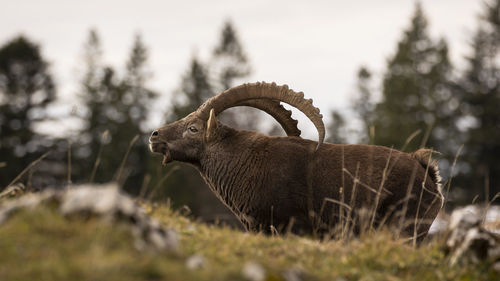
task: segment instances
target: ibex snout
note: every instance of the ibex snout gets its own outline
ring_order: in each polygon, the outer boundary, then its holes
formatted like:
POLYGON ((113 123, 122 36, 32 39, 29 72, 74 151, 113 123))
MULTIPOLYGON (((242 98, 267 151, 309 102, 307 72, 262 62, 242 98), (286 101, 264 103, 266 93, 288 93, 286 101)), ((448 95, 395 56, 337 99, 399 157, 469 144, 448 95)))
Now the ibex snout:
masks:
POLYGON ((167 143, 164 141, 160 140, 159 134, 159 130, 154 130, 151 135, 149 139, 149 147, 151 152, 161 154, 164 156, 162 163, 164 165, 172 161, 172 158, 169 151, 167 143))

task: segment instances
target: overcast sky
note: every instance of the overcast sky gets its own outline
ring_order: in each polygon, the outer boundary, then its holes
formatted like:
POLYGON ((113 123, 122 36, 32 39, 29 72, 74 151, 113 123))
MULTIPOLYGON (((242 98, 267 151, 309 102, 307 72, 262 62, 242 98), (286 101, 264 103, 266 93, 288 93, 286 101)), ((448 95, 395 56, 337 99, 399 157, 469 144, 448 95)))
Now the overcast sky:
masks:
MULTIPOLYGON (((78 83, 78 72, 81 61, 82 47, 90 28, 96 28, 102 39, 105 62, 120 68, 127 58, 135 32, 140 32, 150 52, 149 65, 154 74, 151 86, 163 95, 156 111, 164 111, 170 94, 179 84, 181 75, 186 71, 190 59, 194 54, 205 61, 219 38, 221 27, 226 19, 232 19, 254 71, 248 81, 274 81, 280 84, 288 84, 293 90, 304 91, 325 114, 333 108, 344 108, 354 88, 356 71, 360 65, 367 65, 378 76, 382 75, 386 59, 393 54, 404 29, 408 27, 415 5, 414 0, 335 0, 325 1, 257 0, 249 1, 227 0, 201 1, 187 0, 167 1, 90 0, 82 1, 54 0, 0 0, 0 44, 22 32, 41 46, 44 57, 51 63, 51 70, 59 87, 60 104, 58 112, 68 111, 78 102, 74 98, 78 83)), ((475 27, 477 16, 481 10, 482 0, 423 0, 422 4, 429 20, 431 36, 447 38, 454 64, 463 66, 463 58, 468 52, 467 41, 475 27)), ((159 115, 153 123, 160 122, 159 115)))

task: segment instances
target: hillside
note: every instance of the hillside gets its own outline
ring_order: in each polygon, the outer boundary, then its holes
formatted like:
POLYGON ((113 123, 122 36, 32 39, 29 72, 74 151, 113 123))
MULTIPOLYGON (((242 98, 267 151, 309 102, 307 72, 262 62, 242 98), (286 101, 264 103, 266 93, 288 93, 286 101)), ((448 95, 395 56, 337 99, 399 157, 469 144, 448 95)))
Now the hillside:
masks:
POLYGON ((493 273, 480 266, 450 266, 437 241, 427 243, 418 248, 390 239, 389 235, 382 233, 366 236, 358 240, 325 242, 296 236, 272 237, 256 234, 245 233, 222 226, 207 225, 182 215, 165 205, 142 203, 147 214, 159 221, 161 225, 172 228, 178 233, 179 245, 177 250, 139 250, 126 222, 110 222, 93 215, 63 216, 51 202, 32 208, 27 208, 12 214, 0 227, 0 280, 295 280, 497 280, 493 273))

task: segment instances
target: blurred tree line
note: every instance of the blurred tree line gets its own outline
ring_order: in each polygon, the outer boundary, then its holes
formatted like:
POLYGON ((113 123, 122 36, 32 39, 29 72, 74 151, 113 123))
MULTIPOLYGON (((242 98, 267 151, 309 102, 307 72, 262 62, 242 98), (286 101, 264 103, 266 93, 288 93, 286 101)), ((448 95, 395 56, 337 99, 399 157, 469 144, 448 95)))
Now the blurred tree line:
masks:
MULTIPOLYGON (((356 93, 351 102, 351 109, 361 122, 361 130, 357 133, 359 142, 388 146, 410 152, 425 146, 439 151, 441 173, 444 178, 444 190, 451 204, 465 204, 474 201, 483 201, 493 200, 500 191, 500 163, 497 159, 500 155, 500 64, 500 0, 491 0, 484 4, 483 11, 478 20, 478 27, 471 36, 470 53, 466 58, 467 62, 464 69, 455 68, 450 62, 447 43, 444 38, 434 39, 428 35, 428 22, 420 4, 417 3, 410 23, 397 44, 395 53, 389 57, 377 92, 370 70, 364 66, 359 69, 356 93), (381 96, 375 101, 375 94, 381 96)), ((332 119, 339 119, 336 124, 331 125, 330 133, 342 135, 344 117, 334 110, 332 119)))
MULTIPOLYGON (((148 85, 152 74, 148 67, 148 49, 139 34, 134 38, 127 61, 119 69, 105 64, 98 32, 92 29, 83 47, 83 70, 80 76, 78 98, 84 109, 78 117, 83 123, 78 133, 61 139, 37 131, 38 124, 49 121, 48 107, 56 101, 56 86, 51 76, 49 64, 43 59, 39 46, 24 36, 17 37, 0 46, 0 191, 15 180, 34 190, 48 185, 64 187, 70 183, 100 182, 117 181, 130 193, 155 200, 170 198, 176 208, 187 204, 195 215, 200 215, 207 220, 223 219, 229 212, 211 193, 195 169, 180 163, 173 163, 165 167, 160 166, 161 156, 150 154, 147 141, 152 126, 148 122, 152 105, 161 96, 148 85)), ((429 37, 427 20, 421 6, 417 4, 408 28, 404 31, 393 55, 389 57, 380 81, 375 81, 375 76, 367 66, 359 67, 355 92, 351 100, 350 113, 332 109, 327 131, 329 142, 345 143, 354 130, 357 142, 389 146, 406 151, 413 151, 423 146, 430 147, 440 152, 442 173, 446 180, 445 190, 451 187, 449 197, 452 203, 461 204, 492 197, 500 191, 500 163, 496 160, 500 155, 500 11, 500 0, 491 0, 485 6, 471 40, 471 50, 464 69, 455 69, 449 58, 447 42, 443 38, 437 39, 429 37), (360 125, 353 129, 351 121, 360 125)), ((193 55, 164 113, 165 122, 175 121, 193 111, 208 98, 228 88, 246 81, 252 70, 249 60, 232 23, 228 21, 223 25, 218 42, 213 48, 209 59, 205 62, 193 55)), ((239 109, 226 111, 221 117, 224 122, 239 128, 263 130, 260 114, 253 109, 239 109)), ((269 133, 278 131, 274 127, 269 133)))

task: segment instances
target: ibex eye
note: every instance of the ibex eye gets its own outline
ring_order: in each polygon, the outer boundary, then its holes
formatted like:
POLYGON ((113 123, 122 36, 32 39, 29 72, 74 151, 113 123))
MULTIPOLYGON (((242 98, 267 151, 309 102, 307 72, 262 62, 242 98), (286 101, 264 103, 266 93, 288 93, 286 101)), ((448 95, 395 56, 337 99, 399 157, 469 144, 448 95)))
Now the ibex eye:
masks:
POLYGON ((190 132, 194 133, 198 132, 198 130, 195 126, 191 126, 188 128, 190 132))

